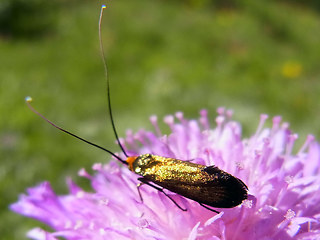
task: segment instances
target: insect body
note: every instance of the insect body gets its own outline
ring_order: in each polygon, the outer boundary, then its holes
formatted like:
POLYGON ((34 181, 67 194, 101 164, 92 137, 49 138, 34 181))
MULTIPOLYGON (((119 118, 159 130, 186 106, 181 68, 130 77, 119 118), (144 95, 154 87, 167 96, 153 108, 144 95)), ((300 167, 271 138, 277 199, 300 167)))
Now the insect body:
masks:
POLYGON ((123 164, 128 165, 129 169, 140 176, 138 180, 142 183, 138 184, 138 189, 141 200, 142 199, 139 187, 143 184, 149 185, 164 194, 177 206, 182 210, 186 210, 177 204, 174 199, 162 189, 166 189, 197 202, 202 206, 210 210, 218 213, 217 211, 207 207, 208 206, 220 208, 231 208, 241 204, 243 200, 247 199, 247 186, 241 180, 222 170, 215 166, 207 166, 186 161, 171 158, 167 158, 150 154, 145 154, 138 156, 128 156, 119 139, 115 126, 112 113, 110 92, 109 81, 101 36, 101 23, 102 13, 106 6, 102 6, 99 23, 99 35, 102 58, 104 63, 107 82, 107 95, 108 99, 109 115, 115 137, 123 153, 128 159, 124 160, 109 150, 80 137, 56 125, 38 112, 30 105, 32 98, 25 98, 30 109, 53 126, 58 129, 80 140, 103 150, 107 152, 117 159, 123 164))
POLYGON ((195 201, 212 207, 225 208, 231 208, 243 203, 241 202, 247 198, 247 186, 239 179, 226 172, 221 170, 217 167, 213 166, 207 166, 193 163, 189 161, 185 161, 148 154, 144 154, 137 157, 128 157, 127 161, 129 166, 129 169, 137 174, 143 176, 139 180, 145 183, 150 182, 195 201))

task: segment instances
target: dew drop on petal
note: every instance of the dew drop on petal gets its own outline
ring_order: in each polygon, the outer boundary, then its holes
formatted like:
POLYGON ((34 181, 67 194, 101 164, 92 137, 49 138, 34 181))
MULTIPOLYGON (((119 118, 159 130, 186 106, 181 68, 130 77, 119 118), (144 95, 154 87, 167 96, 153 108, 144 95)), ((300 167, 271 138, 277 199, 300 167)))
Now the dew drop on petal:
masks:
POLYGON ((296 214, 295 213, 292 209, 289 209, 285 215, 284 217, 288 220, 290 220, 295 217, 296 214))
POLYGON ((252 208, 253 204, 253 200, 247 200, 249 199, 245 200, 244 200, 242 204, 244 207, 248 208, 252 208))

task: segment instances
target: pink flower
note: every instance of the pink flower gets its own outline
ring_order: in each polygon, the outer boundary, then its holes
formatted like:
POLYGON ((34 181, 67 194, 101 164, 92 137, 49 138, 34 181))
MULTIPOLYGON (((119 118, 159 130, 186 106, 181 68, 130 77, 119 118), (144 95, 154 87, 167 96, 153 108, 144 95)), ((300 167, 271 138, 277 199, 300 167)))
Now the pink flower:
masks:
POLYGON ((141 186, 143 202, 141 202, 136 188, 138 176, 124 167, 119 167, 115 161, 105 164, 96 164, 92 167, 97 172, 93 177, 84 170, 79 171, 79 175, 87 178, 92 182, 93 192, 86 192, 69 179, 67 181, 70 193, 64 196, 56 195, 47 181, 27 190, 27 195, 21 195, 19 201, 11 205, 11 209, 20 214, 37 219, 49 225, 54 231, 50 232, 37 228, 30 231, 27 236, 36 239, 56 239, 62 237, 69 239, 180 239, 209 239, 213 240, 224 239, 248 240, 253 239, 320 239, 320 197, 319 193, 320 183, 320 147, 312 136, 308 136, 304 144, 297 153, 293 153, 293 147, 298 136, 291 133, 286 123, 281 123, 281 117, 273 117, 271 129, 263 127, 268 116, 262 114, 256 134, 246 140, 242 138, 240 124, 231 120, 232 112, 219 108, 215 127, 211 128, 207 116, 207 112, 203 110, 198 121, 184 119, 183 113, 176 113, 177 123, 173 116, 166 117, 165 122, 172 130, 168 136, 162 134, 158 126, 156 117, 151 117, 151 121, 155 128, 155 133, 142 130, 135 134, 128 132, 124 142, 129 155, 148 153, 185 160, 193 160, 193 162, 208 165, 214 165, 239 178, 248 186, 250 197, 239 206, 229 209, 219 209, 219 214, 209 211, 193 201, 171 192, 167 192, 181 207, 189 209, 185 212, 180 210, 163 194, 148 186, 141 186))

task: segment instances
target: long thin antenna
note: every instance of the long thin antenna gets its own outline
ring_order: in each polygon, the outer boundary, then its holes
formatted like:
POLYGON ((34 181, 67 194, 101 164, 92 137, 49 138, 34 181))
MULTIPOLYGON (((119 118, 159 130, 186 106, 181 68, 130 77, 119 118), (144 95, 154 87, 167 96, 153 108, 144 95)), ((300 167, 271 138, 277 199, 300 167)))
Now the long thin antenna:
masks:
POLYGON ((120 158, 120 157, 114 154, 114 153, 107 149, 91 142, 76 135, 58 126, 49 120, 32 107, 31 102, 32 102, 32 98, 30 97, 26 97, 25 100, 27 105, 32 111, 43 119, 54 127, 60 130, 61 131, 66 133, 82 141, 100 149, 106 152, 107 152, 124 164, 127 165, 128 165, 128 163, 120 158))
POLYGON ((109 114, 112 126, 117 142, 125 156, 128 157, 128 156, 124 148, 120 142, 116 129, 113 118, 111 103, 110 88, 108 73, 108 71, 104 51, 101 33, 101 29, 102 19, 104 9, 106 9, 106 5, 102 5, 99 20, 99 38, 101 55, 104 67, 105 74, 107 83, 107 90, 108 104, 109 114))

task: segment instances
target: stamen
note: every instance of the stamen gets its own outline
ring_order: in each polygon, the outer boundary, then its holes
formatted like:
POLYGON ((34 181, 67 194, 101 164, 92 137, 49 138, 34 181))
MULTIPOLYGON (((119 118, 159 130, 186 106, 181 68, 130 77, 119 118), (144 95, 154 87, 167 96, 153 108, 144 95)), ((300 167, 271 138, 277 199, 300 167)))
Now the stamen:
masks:
POLYGON ((307 137, 307 138, 303 145, 298 152, 298 154, 300 154, 305 151, 310 144, 314 141, 315 137, 313 135, 309 134, 307 137))
POLYGON ((261 114, 260 117, 260 121, 257 129, 255 135, 258 136, 258 135, 261 131, 262 130, 266 120, 268 119, 268 115, 266 114, 261 114))
POLYGON ((156 115, 152 115, 149 119, 150 119, 150 121, 154 128, 158 137, 162 136, 162 133, 159 127, 158 123, 158 119, 156 115))

